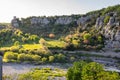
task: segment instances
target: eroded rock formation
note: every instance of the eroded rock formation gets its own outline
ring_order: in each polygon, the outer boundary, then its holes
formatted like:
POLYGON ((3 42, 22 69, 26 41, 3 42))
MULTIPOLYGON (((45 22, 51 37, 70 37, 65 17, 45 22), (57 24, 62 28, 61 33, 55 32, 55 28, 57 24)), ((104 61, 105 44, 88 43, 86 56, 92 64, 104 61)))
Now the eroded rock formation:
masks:
POLYGON ((105 48, 108 49, 120 49, 120 30, 119 26, 120 28, 119 21, 116 20, 116 15, 117 15, 114 11, 114 14, 113 12, 111 17, 110 15, 110 18, 106 26, 103 21, 105 19, 101 19, 101 17, 98 17, 96 21, 96 25, 95 25, 97 30, 98 30, 102 33, 100 34, 104 34, 103 35, 106 39, 105 44, 105 48), (102 25, 102 29, 101 27, 102 25))

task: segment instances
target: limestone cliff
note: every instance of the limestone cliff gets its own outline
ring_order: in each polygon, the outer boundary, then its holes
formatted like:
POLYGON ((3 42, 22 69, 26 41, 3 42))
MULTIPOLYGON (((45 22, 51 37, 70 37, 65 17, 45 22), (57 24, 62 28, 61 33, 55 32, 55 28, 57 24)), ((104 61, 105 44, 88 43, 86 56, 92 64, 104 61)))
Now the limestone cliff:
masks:
POLYGON ((117 13, 115 12, 111 12, 113 13, 106 14, 105 16, 101 16, 97 18, 95 28, 96 26, 97 31, 98 29, 100 33, 103 34, 103 35, 106 39, 105 44, 105 48, 108 49, 113 49, 117 48, 115 49, 120 48, 120 24, 119 26, 120 21, 118 20, 117 19, 117 13), (105 25, 104 23, 104 19, 106 16, 110 16, 108 23, 105 25))
POLYGON ((111 7, 100 9, 102 10, 94 11, 90 12, 84 15, 78 15, 62 16, 58 16, 44 17, 46 16, 38 17, 34 16, 26 18, 21 18, 21 19, 14 17, 14 18, 11 22, 12 26, 15 27, 21 27, 22 25, 22 29, 24 30, 24 32, 36 34, 40 35, 39 34, 43 35, 51 33, 58 34, 56 35, 62 34, 64 35, 69 32, 70 29, 75 28, 79 26, 84 30, 88 29, 88 32, 91 27, 95 27, 95 29, 105 37, 105 49, 113 49, 120 48, 120 5, 115 5, 117 6, 109 6, 111 7))

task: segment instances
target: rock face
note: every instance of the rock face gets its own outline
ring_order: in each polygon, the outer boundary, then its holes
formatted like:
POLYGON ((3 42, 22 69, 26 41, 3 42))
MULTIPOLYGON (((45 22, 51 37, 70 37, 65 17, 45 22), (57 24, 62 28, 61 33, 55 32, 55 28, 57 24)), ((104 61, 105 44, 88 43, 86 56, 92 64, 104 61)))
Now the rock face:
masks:
POLYGON ((30 23, 33 25, 40 24, 45 24, 46 25, 50 23, 50 22, 47 18, 43 18, 33 17, 30 19, 30 23))
POLYGON ((34 17, 36 16, 32 17, 24 18, 20 20, 18 18, 14 17, 11 22, 12 26, 15 27, 19 27, 20 26, 19 23, 23 24, 23 26, 26 22, 27 23, 32 26, 37 26, 35 25, 39 26, 43 26, 43 27, 50 24, 55 25, 60 25, 58 24, 63 25, 68 25, 73 23, 77 23, 77 25, 79 25, 83 27, 87 25, 85 25, 89 20, 90 22, 90 19, 94 16, 91 15, 87 15, 89 16, 81 16, 83 17, 79 16, 77 18, 72 16, 62 16, 48 17, 42 16, 44 17, 34 17))
POLYGON ((73 22, 76 22, 74 23, 78 25, 76 26, 81 26, 83 30, 87 28, 88 27, 88 23, 92 21, 92 20, 95 21, 92 19, 96 19, 96 23, 94 23, 95 27, 106 39, 105 44, 105 48, 111 49, 115 48, 119 49, 118 48, 120 49, 120 21, 116 19, 118 18, 115 16, 117 16, 116 12, 110 12, 112 13, 107 13, 107 14, 103 16, 99 15, 100 16, 96 17, 98 15, 90 15, 76 16, 78 17, 72 16, 63 16, 47 17, 31 17, 23 19, 21 19, 21 21, 17 18, 15 16, 11 22, 12 26, 15 27, 19 27, 21 22, 22 26, 23 25, 27 23, 28 24, 30 24, 27 26, 37 26, 42 28, 50 25, 54 26, 55 25, 59 25, 59 24, 64 26, 65 24, 65 26, 73 23, 74 24, 73 22), (107 24, 104 24, 104 19, 108 16, 110 16, 109 20, 107 24))
POLYGON ((113 13, 113 16, 111 16, 107 24, 108 25, 104 25, 104 21, 103 23, 104 18, 98 17, 96 21, 96 26, 95 24, 96 29, 100 31, 106 39, 105 44, 105 48, 108 49, 120 49, 120 30, 119 26, 120 28, 119 21, 116 20, 116 13, 113 13))
POLYGON ((73 21, 75 20, 71 18, 73 17, 60 17, 56 20, 55 24, 63 24, 64 25, 69 24, 73 21))
POLYGON ((107 25, 110 26, 114 26, 115 24, 114 25, 115 21, 115 17, 113 16, 112 18, 111 16, 107 25))
POLYGON ((18 17, 17 19, 15 15, 11 22, 11 25, 14 27, 19 27, 20 26, 19 24, 19 20, 18 17))
POLYGON ((100 17, 98 17, 96 21, 96 25, 95 26, 97 29, 100 28, 104 26, 104 17, 102 16, 100 17))

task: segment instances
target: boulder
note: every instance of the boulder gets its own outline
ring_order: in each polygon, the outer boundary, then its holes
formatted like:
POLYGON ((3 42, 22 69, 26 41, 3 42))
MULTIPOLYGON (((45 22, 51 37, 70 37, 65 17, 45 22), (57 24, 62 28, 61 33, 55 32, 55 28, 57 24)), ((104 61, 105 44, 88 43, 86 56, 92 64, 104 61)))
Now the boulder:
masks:
POLYGON ((117 30, 115 37, 115 40, 120 41, 120 30, 117 30))
POLYGON ((113 16, 112 18, 111 16, 107 25, 110 26, 114 26, 115 24, 115 17, 113 16))

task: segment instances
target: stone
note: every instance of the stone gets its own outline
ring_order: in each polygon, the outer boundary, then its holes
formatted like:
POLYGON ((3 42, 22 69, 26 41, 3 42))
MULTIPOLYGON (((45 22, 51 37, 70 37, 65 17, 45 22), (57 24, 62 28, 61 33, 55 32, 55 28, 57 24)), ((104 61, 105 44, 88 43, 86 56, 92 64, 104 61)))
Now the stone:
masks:
POLYGON ((50 22, 47 18, 43 18, 41 22, 41 23, 46 25, 50 23, 50 22))
POLYGON ((14 27, 19 27, 20 26, 19 24, 19 20, 18 17, 17 19, 15 15, 11 22, 11 25, 14 27))
POLYGON ((103 27, 104 23, 104 17, 102 16, 97 18, 95 27, 98 29, 102 27, 103 27))
POLYGON ((115 37, 115 40, 120 41, 120 30, 117 30, 115 37))
POLYGON ((37 18, 33 17, 30 19, 31 24, 33 25, 37 24, 37 18))
POLYGON ((82 17, 77 20, 77 24, 82 26, 86 23, 87 19, 86 17, 82 17))
POLYGON ((60 17, 56 20, 55 24, 61 24, 65 25, 69 24, 73 21, 75 21, 70 17, 60 17))
POLYGON ((113 41, 112 48, 120 48, 120 42, 118 41, 113 41))
POLYGON ((113 16, 112 18, 111 16, 107 25, 110 26, 114 26, 115 21, 115 17, 113 16))
POLYGON ((98 28, 99 26, 100 21, 100 17, 98 17, 96 21, 95 27, 98 28))

